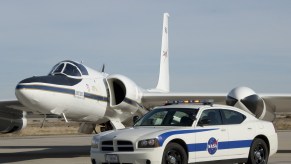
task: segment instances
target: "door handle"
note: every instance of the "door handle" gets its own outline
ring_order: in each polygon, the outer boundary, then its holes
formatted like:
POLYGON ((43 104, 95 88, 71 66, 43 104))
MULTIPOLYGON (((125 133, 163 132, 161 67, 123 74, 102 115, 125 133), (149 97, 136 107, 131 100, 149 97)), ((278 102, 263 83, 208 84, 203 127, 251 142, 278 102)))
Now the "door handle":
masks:
POLYGON ((227 130, 225 129, 221 129, 222 132, 225 132, 227 130))

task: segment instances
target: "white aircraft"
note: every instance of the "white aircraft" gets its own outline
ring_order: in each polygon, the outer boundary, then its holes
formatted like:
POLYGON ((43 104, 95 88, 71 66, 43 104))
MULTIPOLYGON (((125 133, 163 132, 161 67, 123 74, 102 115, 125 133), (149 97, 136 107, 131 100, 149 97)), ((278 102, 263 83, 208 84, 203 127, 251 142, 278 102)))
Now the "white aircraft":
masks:
POLYGON ((112 75, 105 74, 104 71, 99 72, 77 62, 66 60, 55 65, 48 75, 44 76, 36 76, 22 80, 16 87, 15 93, 18 100, 4 101, 0 101, 0 132, 7 133, 20 130, 26 126, 26 111, 31 111, 35 113, 50 114, 54 114, 62 116, 66 121, 71 120, 82 122, 79 131, 85 133, 91 133, 95 128, 96 124, 105 124, 105 130, 112 128, 119 129, 131 124, 133 115, 142 115, 155 106, 165 104, 168 100, 205 99, 213 99, 215 103, 235 106, 250 113, 261 119, 272 121, 275 117, 275 111, 284 112, 288 111, 291 104, 291 95, 287 95, 279 94, 275 95, 267 94, 258 95, 252 90, 246 87, 241 87, 235 88, 227 94, 175 93, 170 92, 169 71, 168 27, 168 13, 164 13, 162 38, 162 42, 159 79, 156 88, 146 90, 136 85, 133 81, 126 77, 118 74, 112 75))

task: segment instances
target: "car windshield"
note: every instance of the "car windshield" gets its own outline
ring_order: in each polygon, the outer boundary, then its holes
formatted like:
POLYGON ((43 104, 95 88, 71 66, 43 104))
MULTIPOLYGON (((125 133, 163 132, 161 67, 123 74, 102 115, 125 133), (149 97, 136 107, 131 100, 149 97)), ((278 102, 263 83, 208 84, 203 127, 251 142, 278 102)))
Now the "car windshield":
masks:
POLYGON ((196 118, 196 115, 198 111, 198 109, 188 108, 161 108, 159 109, 155 109, 152 111, 148 113, 137 122, 134 126, 192 126, 193 122, 196 118))

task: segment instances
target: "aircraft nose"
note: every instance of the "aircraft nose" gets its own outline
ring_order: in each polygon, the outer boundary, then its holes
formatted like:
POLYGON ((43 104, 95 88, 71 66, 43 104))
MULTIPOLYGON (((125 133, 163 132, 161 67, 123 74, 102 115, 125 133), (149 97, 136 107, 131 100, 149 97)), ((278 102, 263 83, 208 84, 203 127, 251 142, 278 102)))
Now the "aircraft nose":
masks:
POLYGON ((37 82, 42 82, 40 81, 41 77, 37 76, 32 76, 34 77, 31 77, 24 79, 19 82, 17 86, 21 85, 22 84, 27 84, 37 82))
POLYGON ((23 83, 23 82, 28 80, 30 78, 22 80, 20 83, 18 83, 15 89, 15 94, 20 103, 21 103, 26 106, 30 108, 34 108, 32 107, 35 106, 38 102, 39 104, 39 102, 36 97, 34 93, 33 94, 33 90, 30 89, 31 85, 30 87, 29 83, 23 83))

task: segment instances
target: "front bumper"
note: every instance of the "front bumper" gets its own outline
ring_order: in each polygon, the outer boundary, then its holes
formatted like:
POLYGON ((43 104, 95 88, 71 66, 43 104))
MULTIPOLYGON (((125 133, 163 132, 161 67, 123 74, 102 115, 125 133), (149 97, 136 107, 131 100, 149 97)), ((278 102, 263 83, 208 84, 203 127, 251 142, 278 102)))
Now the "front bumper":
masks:
POLYGON ((114 154, 118 156, 119 162, 117 163, 124 164, 149 164, 161 164, 162 162, 163 151, 161 147, 157 147, 159 148, 148 148, 135 150, 132 152, 104 152, 97 150, 99 149, 91 148, 90 155, 92 161, 95 161, 96 164, 108 163, 105 158, 106 154, 114 154))

